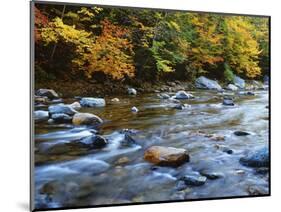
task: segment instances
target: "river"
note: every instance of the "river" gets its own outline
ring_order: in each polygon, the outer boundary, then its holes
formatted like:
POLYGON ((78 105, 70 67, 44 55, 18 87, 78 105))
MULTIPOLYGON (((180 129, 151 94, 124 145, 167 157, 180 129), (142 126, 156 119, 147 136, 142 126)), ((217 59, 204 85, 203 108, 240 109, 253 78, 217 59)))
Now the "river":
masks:
MULTIPOLYGON (((176 200, 256 195, 268 193, 268 173, 257 173, 256 169, 239 164, 239 159, 249 151, 268 145, 269 129, 268 91, 255 91, 256 96, 240 96, 236 95, 235 106, 222 106, 221 94, 216 92, 201 90, 191 92, 196 98, 181 101, 191 106, 182 110, 171 108, 171 101, 158 98, 155 93, 151 94, 142 94, 135 96, 120 96, 106 97, 107 106, 98 108, 83 108, 78 111, 92 113, 97 115, 105 121, 98 130, 109 142, 105 148, 97 150, 78 149, 68 145, 73 141, 92 134, 91 128, 84 126, 74 126, 70 124, 59 124, 35 123, 35 155, 36 163, 34 172, 35 180, 35 202, 36 208, 49 208, 87 206, 128 203, 176 200), (151 164, 143 159, 144 151, 149 147, 154 145, 165 146, 187 149, 189 153, 190 161, 178 167, 162 167, 151 164), (220 174, 220 178, 213 180, 208 179, 203 186, 189 186, 183 190, 177 189, 179 178, 187 173, 199 172, 203 170, 220 174), (129 129, 134 131, 131 136, 136 142, 127 146, 122 143, 124 139, 123 129, 129 129), (249 136, 237 136, 233 133, 238 130, 249 132, 249 136), (207 135, 219 135, 225 139, 212 139, 207 135), (133 105, 139 109, 138 113, 130 112, 133 105), (121 102, 110 102, 113 97, 118 97, 121 102), (231 154, 224 149, 232 150, 231 154)), ((74 102, 74 99, 64 99, 66 103, 74 102)), ((39 109, 47 110, 47 106, 39 109)))

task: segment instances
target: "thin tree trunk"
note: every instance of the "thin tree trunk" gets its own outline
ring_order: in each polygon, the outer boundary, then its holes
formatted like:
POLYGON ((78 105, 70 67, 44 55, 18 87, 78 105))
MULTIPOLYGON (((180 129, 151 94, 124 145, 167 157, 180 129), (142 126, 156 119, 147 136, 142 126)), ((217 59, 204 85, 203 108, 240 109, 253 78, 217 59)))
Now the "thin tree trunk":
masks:
MULTIPOLYGON (((56 50, 57 44, 56 42, 55 44, 52 51, 50 58, 50 61, 52 61, 56 50)), ((66 7, 66 5, 64 5, 61 16, 62 21, 63 19, 66 7)))

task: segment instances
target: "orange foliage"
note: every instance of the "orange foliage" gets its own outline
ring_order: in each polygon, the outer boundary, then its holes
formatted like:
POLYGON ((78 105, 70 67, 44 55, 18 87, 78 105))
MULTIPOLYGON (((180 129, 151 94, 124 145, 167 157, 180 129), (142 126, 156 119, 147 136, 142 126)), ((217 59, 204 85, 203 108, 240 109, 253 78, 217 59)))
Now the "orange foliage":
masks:
POLYGON ((102 26, 102 31, 101 35, 96 38, 95 42, 91 48, 91 52, 88 59, 89 65, 86 70, 88 77, 91 77, 94 72, 102 72, 116 79, 120 79, 127 75, 127 76, 132 77, 134 76, 135 70, 132 57, 133 55, 133 46, 130 40, 130 31, 119 26, 113 24, 108 20, 106 19, 101 22, 102 26))

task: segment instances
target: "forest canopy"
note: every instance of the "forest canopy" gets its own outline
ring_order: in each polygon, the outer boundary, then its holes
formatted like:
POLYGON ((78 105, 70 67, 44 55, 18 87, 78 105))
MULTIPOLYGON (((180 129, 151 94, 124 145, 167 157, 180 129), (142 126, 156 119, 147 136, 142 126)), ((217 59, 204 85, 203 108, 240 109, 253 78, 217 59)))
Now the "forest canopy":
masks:
POLYGON ((200 75, 204 75, 230 82, 235 74, 250 79, 256 79, 261 78, 269 73, 269 19, 264 17, 226 15, 207 13, 197 13, 162 10, 109 8, 96 6, 90 7, 63 5, 35 4, 35 69, 36 77, 45 80, 57 78, 74 78, 78 76, 87 79, 94 79, 107 78, 115 80, 123 80, 135 78, 153 81, 168 76, 180 79, 192 80, 200 75))

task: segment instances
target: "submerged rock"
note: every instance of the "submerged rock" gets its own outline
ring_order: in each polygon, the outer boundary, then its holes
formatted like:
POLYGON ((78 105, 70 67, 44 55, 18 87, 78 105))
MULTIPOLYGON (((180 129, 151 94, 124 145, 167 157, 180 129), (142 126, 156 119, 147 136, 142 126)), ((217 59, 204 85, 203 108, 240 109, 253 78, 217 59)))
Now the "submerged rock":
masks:
POLYGON ((172 107, 175 109, 182 110, 186 109, 191 108, 191 105, 185 104, 176 104, 176 105, 172 107))
POLYGON ((175 96, 174 98, 177 99, 191 99, 195 97, 191 94, 184 91, 178 91, 175 96))
POLYGON ((216 172, 212 172, 204 170, 205 171, 201 171, 200 174, 203 176, 207 177, 207 179, 213 180, 221 178, 224 176, 222 173, 216 172))
POLYGON ((245 80, 241 78, 240 77, 235 75, 233 79, 234 85, 236 85, 238 88, 243 89, 245 88, 245 80))
POLYGON ((184 176, 180 179, 180 180, 184 181, 186 185, 197 186, 201 186, 205 184, 207 179, 208 178, 199 174, 189 174, 184 176))
POLYGON ((59 113, 62 114, 60 113, 66 114, 72 116, 76 113, 77 113, 77 111, 73 109, 73 108, 68 105, 60 104, 56 105, 52 105, 48 107, 49 113, 51 114, 55 114, 59 113))
POLYGON ((137 93, 136 89, 132 88, 128 88, 127 91, 129 95, 137 95, 137 93))
POLYGON ((156 146, 152 146, 145 151, 144 155, 144 159, 154 164, 162 166, 178 166, 184 163, 189 161, 189 155, 187 151, 188 150, 178 148, 170 147, 156 146))
POLYGON ((103 123, 102 119, 95 115, 88 113, 76 113, 73 117, 72 121, 74 125, 94 125, 103 123))
POLYGON ((102 107, 106 105, 105 100, 102 98, 101 98, 85 97, 81 99, 80 102, 81 106, 86 107, 102 107))
POLYGON ((72 121, 72 117, 66 114, 62 113, 55 113, 57 114, 52 114, 52 115, 51 117, 54 122, 59 123, 68 123, 72 121))
POLYGON ((245 136, 250 135, 250 133, 243 131, 236 131, 235 130, 234 135, 239 136, 245 136))
POLYGON ((40 89, 36 91, 36 95, 38 96, 42 96, 47 97, 50 99, 54 99, 59 98, 59 96, 54 90, 50 89, 40 89))
POLYGON ((158 94, 158 97, 162 99, 169 99, 170 97, 168 94, 164 93, 162 94, 158 94))
POLYGON ((203 76, 202 76, 198 78, 197 78, 195 82, 195 84, 196 88, 203 89, 218 90, 222 90, 222 88, 218 83, 217 81, 209 79, 203 76))
POLYGON ((245 156, 241 158, 240 159, 240 163, 246 166, 255 167, 268 167, 269 165, 269 151, 268 147, 264 147, 256 151, 252 152, 245 156))
POLYGON ((39 111, 34 111, 34 116, 35 122, 39 122, 46 121, 49 119, 49 113, 48 111, 38 110, 39 111))

